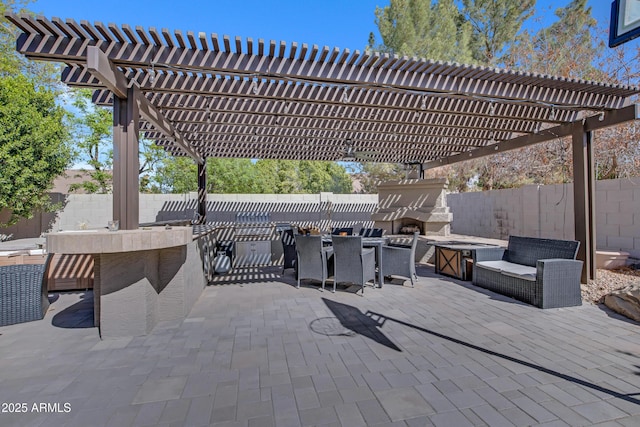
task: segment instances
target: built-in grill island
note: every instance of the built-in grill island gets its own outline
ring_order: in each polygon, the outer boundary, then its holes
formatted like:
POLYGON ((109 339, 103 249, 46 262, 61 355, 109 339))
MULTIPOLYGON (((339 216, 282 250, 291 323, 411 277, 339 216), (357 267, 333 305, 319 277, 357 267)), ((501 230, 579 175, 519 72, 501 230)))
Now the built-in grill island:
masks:
POLYGON ((235 224, 233 226, 233 240, 235 244, 235 259, 233 263, 234 267, 250 266, 257 265, 270 265, 272 261, 272 243, 275 226, 271 221, 269 213, 255 212, 243 212, 236 214, 235 224))
POLYGON ((371 218, 374 222, 374 227, 384 229, 386 234, 408 234, 418 230, 423 235, 438 235, 445 236, 449 235, 452 216, 446 203, 446 191, 448 183, 445 178, 404 180, 383 183, 378 186, 379 208, 373 213, 371 218))

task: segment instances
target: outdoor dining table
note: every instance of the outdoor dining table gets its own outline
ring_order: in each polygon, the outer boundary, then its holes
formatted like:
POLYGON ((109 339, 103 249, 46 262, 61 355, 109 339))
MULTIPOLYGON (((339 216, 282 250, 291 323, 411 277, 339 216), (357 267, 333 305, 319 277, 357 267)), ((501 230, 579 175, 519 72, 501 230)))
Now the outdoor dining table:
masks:
MULTIPOLYGON (((378 287, 382 287, 384 280, 384 275, 382 267, 382 249, 383 245, 387 244, 389 240, 387 237, 362 237, 362 247, 371 247, 375 248, 376 258, 376 263, 378 270, 378 287)), ((322 238, 323 243, 327 244, 331 244, 331 235, 323 235, 322 238)))

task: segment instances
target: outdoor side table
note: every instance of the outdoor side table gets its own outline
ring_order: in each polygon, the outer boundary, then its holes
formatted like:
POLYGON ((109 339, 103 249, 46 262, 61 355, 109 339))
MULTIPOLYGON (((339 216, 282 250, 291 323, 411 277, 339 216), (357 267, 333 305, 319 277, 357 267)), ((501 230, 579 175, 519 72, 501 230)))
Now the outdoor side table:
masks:
POLYGON ((458 279, 467 281, 472 279, 472 260, 475 249, 482 247, 495 247, 495 245, 469 243, 467 244, 435 244, 435 272, 441 274, 453 277, 458 279))

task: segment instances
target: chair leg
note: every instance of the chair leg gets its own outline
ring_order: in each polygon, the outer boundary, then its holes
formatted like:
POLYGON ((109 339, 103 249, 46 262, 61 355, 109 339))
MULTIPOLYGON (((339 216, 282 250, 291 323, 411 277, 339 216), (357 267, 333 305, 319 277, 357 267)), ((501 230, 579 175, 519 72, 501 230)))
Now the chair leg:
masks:
POLYGON ((335 293, 336 291, 336 287, 337 283, 334 279, 333 287, 333 291, 331 292, 335 293))
POLYGON ((300 278, 298 278, 297 281, 297 287, 299 290, 300 286, 300 278))

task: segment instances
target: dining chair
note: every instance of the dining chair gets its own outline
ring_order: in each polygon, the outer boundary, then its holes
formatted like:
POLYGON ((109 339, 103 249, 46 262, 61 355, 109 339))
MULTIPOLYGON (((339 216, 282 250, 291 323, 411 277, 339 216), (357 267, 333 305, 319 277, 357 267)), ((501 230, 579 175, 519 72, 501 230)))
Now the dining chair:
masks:
POLYGON ((375 286, 375 248, 362 248, 362 236, 332 236, 332 240, 334 264, 334 283, 333 292, 336 292, 336 283, 351 283, 361 285, 363 294, 365 284, 371 280, 375 286))
POLYGON ((324 290, 326 281, 329 276, 329 260, 332 254, 332 247, 323 247, 322 236, 318 235, 295 235, 295 241, 297 257, 297 288, 299 288, 301 280, 305 279, 321 281, 323 290, 324 290))
MULTIPOLYGON (((408 278, 410 279, 412 287, 414 287, 414 279, 417 280, 417 277, 415 267, 415 254, 419 233, 414 231, 413 235, 413 239, 410 246, 404 247, 387 245, 383 245, 381 256, 382 270, 386 276, 398 276, 408 278)), ((384 278, 380 278, 380 280, 384 280, 384 278)))
POLYGON ((372 228, 369 236, 372 237, 382 237, 384 232, 384 230, 380 228, 372 228))
POLYGON ((346 235, 351 236, 353 233, 353 228, 351 227, 344 227, 340 228, 333 228, 331 235, 340 235, 344 233, 346 233, 346 235))
POLYGON ((372 229, 370 228, 361 228, 359 232, 359 235, 363 237, 370 237, 371 233, 372 233, 372 229))
POLYGON ((285 270, 291 268, 296 269, 296 258, 297 260, 296 245, 293 229, 284 229, 281 234, 281 240, 283 248, 283 256, 284 258, 282 274, 284 274, 285 270))

